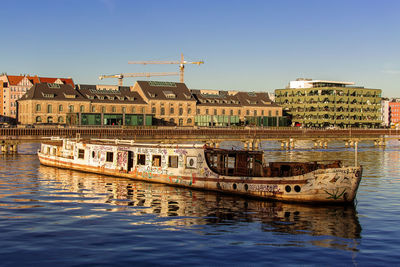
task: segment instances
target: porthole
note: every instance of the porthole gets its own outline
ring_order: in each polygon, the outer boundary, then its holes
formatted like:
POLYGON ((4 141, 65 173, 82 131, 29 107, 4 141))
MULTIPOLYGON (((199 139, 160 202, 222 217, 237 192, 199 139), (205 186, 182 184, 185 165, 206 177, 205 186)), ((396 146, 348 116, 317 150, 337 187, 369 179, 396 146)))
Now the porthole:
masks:
POLYGON ((244 188, 247 192, 248 190, 248 185, 246 184, 245 183, 244 188))
POLYGON ((285 188, 285 191, 289 193, 290 191, 291 193, 291 188, 288 184, 285 188))
POLYGON ((294 186, 295 193, 296 192, 300 192, 301 191, 301 187, 298 185, 294 186))
POLYGON ((235 184, 233 184, 233 189, 236 190, 237 189, 237 185, 235 184))

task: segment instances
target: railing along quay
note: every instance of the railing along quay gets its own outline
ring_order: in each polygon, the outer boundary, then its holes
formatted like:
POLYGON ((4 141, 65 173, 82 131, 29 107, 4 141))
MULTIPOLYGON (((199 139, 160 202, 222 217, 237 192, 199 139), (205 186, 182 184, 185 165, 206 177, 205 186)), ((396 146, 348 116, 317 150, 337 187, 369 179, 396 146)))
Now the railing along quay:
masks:
POLYGON ((333 138, 356 137, 364 137, 395 136, 400 134, 399 130, 393 129, 315 129, 283 128, 183 128, 140 128, 136 129, 122 128, 85 128, 81 127, 71 128, 57 128, 0 128, 0 139, 39 139, 43 137, 57 136, 62 137, 74 137, 78 134, 82 137, 104 138, 139 139, 160 139, 165 138, 172 139, 176 138, 181 139, 185 138, 190 139, 203 139, 207 138, 220 139, 226 138, 231 139, 256 138, 260 139, 279 138, 333 138))

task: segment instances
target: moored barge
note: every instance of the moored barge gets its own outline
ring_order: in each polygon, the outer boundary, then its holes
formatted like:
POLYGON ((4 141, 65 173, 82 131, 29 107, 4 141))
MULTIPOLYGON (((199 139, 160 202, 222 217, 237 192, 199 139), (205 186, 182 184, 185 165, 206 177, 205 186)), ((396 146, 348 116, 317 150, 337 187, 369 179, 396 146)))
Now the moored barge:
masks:
POLYGON ((132 140, 96 139, 87 140, 73 139, 53 139, 42 142, 38 156, 41 164, 55 167, 95 173, 186 187, 223 192, 261 198, 293 202, 334 203, 353 203, 362 175, 362 166, 343 166, 342 161, 322 162, 273 162, 265 163, 262 151, 234 150, 212 148, 199 144, 149 144, 137 143, 132 140))

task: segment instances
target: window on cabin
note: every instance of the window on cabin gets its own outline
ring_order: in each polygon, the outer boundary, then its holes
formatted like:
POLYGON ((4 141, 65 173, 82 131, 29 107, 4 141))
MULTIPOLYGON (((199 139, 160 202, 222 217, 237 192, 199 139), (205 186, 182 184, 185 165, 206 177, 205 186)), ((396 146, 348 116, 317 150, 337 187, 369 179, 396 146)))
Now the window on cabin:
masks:
POLYGON ((161 165, 161 155, 153 155, 152 160, 152 166, 155 167, 160 167, 161 165))
POLYGON ((174 168, 178 168, 178 156, 172 155, 170 155, 168 159, 168 167, 174 168))
POLYGON ((137 154, 137 165, 145 165, 146 163, 146 158, 145 154, 137 154))
POLYGON ((113 152, 106 152, 106 162, 113 162, 113 152))
POLYGON ((78 158, 80 159, 84 159, 84 149, 78 149, 78 158))

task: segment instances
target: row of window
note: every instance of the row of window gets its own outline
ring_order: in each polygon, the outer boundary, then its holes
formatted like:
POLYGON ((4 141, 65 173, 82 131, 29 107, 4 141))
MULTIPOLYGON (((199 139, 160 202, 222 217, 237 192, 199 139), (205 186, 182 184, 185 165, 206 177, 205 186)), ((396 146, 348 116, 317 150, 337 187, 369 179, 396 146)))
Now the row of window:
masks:
MULTIPOLYGON (((168 158, 168 167, 173 168, 178 168, 178 156, 176 155, 169 155, 168 158)), ((152 166, 155 167, 161 167, 161 155, 152 155, 152 166)), ((146 165, 146 155, 144 154, 137 154, 137 165, 146 165)), ((114 152, 106 152, 106 162, 111 162, 111 164, 114 160, 114 152)), ((78 158, 80 159, 84 159, 85 153, 84 154, 84 149, 78 149, 78 158)), ((92 158, 96 158, 96 156, 98 156, 95 151, 92 151, 92 158)))
MULTIPOLYGON (((38 123, 46 122, 49 123, 53 123, 54 121, 53 117, 51 116, 47 117, 47 120, 45 121, 43 121, 41 116, 38 116, 35 118, 35 122, 38 123)), ((57 122, 60 123, 64 123, 64 118, 60 116, 60 117, 57 118, 57 122)))
MULTIPOLYGON (((53 111, 53 106, 50 104, 48 104, 47 107, 47 113, 52 113, 53 111)), ((75 112, 75 106, 73 105, 69 105, 68 108, 68 112, 75 112)), ((35 107, 36 112, 40 112, 42 108, 42 105, 40 104, 36 104, 36 109, 35 107)), ((80 107, 79 105, 79 112, 85 112, 85 106, 81 105, 80 107)), ((64 108, 63 105, 59 105, 58 107, 58 111, 61 112, 62 112, 64 108)), ((126 113, 127 112, 127 108, 126 107, 122 107, 121 109, 122 113, 126 113)), ((111 112, 117 112, 117 110, 115 106, 111 107, 111 112)), ((136 109, 137 108, 133 107, 129 110, 133 113, 136 113, 136 109)), ((92 106, 90 110, 92 112, 96 112, 96 107, 94 106, 92 106)), ((104 113, 106 112, 106 107, 102 106, 104 107, 101 107, 101 112, 104 113)), ((145 113, 145 109, 144 107, 140 109, 142 113, 145 113)))
MULTIPOLYGON (((262 116, 266 115, 264 110, 261 111, 259 115, 257 110, 252 111, 250 110, 246 110, 246 115, 248 116, 252 115, 256 116, 260 115, 262 116)), ((51 104, 47 104, 47 113, 53 113, 53 108, 51 104)), ((74 112, 75 107, 72 105, 68 105, 68 112, 74 112)), ((41 104, 36 104, 36 112, 41 111, 41 104)), ((85 112, 85 108, 82 104, 79 108, 79 112, 85 112)), ((160 111, 160 115, 165 115, 165 108, 161 107, 160 111)), ((174 114, 175 109, 171 106, 169 114, 174 114)), ((180 108, 178 113, 181 117, 183 114, 183 108, 180 108)), ((96 106, 91 106, 91 112, 96 112, 96 106)), ((205 114, 210 116, 210 110, 205 108, 205 114)), ((58 110, 59 112, 63 111, 63 105, 59 105, 58 110)), ((227 110, 223 109, 221 111, 221 115, 226 115, 227 110)), ((106 112, 106 107, 101 107, 101 112, 104 113, 106 112)), ((127 110, 126 107, 122 107, 122 113, 126 113, 127 110)), ((213 115, 218 115, 217 109, 213 109, 213 115)), ((116 108, 114 105, 111 109, 111 112, 116 112, 116 108)), ((229 110, 229 113, 232 117, 234 114, 234 110, 229 110)), ((132 114, 136 112, 135 107, 132 107, 131 110, 132 114)), ((156 114, 156 109, 154 106, 151 113, 156 114)), ((268 112, 268 116, 272 117, 272 112, 270 109, 268 112)), ((241 111, 239 108, 237 111, 237 115, 241 115, 241 111)), ((279 116, 279 112, 277 109, 275 112, 275 116, 279 116)), ((187 111, 187 114, 191 114, 191 110, 190 107, 187 111)), ((197 109, 197 114, 200 114, 201 109, 197 109)), ((143 107, 141 111, 143 113, 145 113, 145 108, 143 107)))

